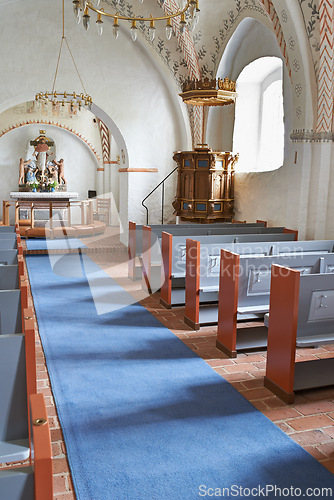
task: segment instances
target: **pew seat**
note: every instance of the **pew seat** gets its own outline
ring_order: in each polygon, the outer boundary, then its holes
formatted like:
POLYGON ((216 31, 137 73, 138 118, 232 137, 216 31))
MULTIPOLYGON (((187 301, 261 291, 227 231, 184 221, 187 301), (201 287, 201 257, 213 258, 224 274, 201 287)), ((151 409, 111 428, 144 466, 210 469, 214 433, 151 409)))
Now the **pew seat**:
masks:
POLYGON ((0 500, 53 500, 52 452, 51 443, 50 430, 48 422, 44 396, 41 394, 34 394, 30 396, 30 415, 33 455, 33 464, 29 466, 10 468, 0 470, 0 500))
POLYGON ((0 397, 1 401, 0 410, 0 463, 5 463, 23 461, 30 457, 28 422, 27 382, 26 373, 25 350, 25 340, 23 334, 14 334, 12 335, 0 335, 0 397))

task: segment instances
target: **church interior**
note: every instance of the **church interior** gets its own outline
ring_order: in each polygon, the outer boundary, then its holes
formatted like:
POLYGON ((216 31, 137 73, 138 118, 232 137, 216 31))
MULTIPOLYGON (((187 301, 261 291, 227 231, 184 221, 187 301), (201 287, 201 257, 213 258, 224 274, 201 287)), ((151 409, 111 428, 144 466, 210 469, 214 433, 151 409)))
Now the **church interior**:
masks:
POLYGON ((32 0, 0 0, 1 25, 0 136, 0 455, 0 500, 185 500, 206 497, 306 496, 320 499, 334 494, 334 166, 334 0, 32 0))

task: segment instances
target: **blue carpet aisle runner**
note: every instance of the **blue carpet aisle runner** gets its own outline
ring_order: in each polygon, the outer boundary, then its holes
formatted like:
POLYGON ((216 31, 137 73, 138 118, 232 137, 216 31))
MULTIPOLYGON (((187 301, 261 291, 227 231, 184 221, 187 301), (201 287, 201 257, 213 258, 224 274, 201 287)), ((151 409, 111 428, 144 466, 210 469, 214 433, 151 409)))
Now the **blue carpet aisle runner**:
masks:
POLYGON ((87 248, 83 242, 76 238, 58 238, 54 239, 46 238, 35 238, 31 239, 26 239, 26 245, 28 250, 45 250, 62 249, 62 250, 83 248, 87 248))
POLYGON ((79 500, 187 500, 205 497, 243 498, 247 497, 292 498, 305 495, 309 498, 325 498, 320 488, 329 487, 334 492, 334 476, 257 410, 230 385, 139 304, 131 304, 132 298, 85 255, 69 255, 55 258, 52 263, 57 274, 53 273, 48 256, 27 256, 27 262, 39 327, 55 399, 65 439, 76 493, 79 500), (87 276, 80 276, 82 261, 87 276), (317 488, 313 494, 306 488, 317 488))

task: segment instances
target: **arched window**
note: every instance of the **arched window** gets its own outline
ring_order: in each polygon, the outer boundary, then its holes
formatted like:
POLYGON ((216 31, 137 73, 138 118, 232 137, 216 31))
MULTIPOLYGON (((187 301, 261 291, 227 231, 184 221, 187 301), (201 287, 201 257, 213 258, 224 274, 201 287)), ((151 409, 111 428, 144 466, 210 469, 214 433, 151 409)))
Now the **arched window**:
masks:
POLYGON ((284 123, 283 100, 283 64, 281 59, 277 57, 261 57, 245 67, 237 79, 237 89, 238 97, 236 101, 234 134, 233 135, 233 151, 239 154, 238 171, 263 171, 274 170, 282 166, 284 158, 284 123))

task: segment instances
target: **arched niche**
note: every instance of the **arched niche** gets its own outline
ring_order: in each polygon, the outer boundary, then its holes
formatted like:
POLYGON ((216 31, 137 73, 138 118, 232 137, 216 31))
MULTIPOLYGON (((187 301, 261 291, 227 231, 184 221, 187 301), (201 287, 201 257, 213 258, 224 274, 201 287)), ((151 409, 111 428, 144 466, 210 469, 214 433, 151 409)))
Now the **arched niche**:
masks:
POLYGON ((58 116, 49 112, 35 111, 31 101, 24 102, 20 100, 14 106, 3 111, 0 115, 0 139, 1 143, 0 154, 1 175, 0 195, 1 199, 8 199, 10 191, 18 191, 19 169, 19 158, 26 160, 31 158, 34 149, 29 142, 39 136, 41 130, 45 131, 45 135, 53 138, 55 145, 54 155, 50 158, 59 160, 62 156, 65 161, 65 175, 68 191, 78 192, 79 198, 86 199, 89 190, 97 191, 97 194, 111 193, 115 200, 117 207, 120 193, 118 174, 119 165, 106 166, 114 173, 113 179, 107 178, 107 183, 104 178, 103 161, 100 133, 96 118, 97 116, 107 125, 112 137, 112 146, 120 157, 121 166, 126 168, 128 164, 127 148, 123 137, 113 120, 97 106, 93 105, 91 111, 82 110, 77 117, 73 116, 58 116))
MULTIPOLYGON (((285 134, 285 147, 287 147, 292 128, 293 116, 292 118, 293 100, 290 77, 287 73, 283 59, 275 34, 269 29, 257 20, 250 18, 245 18, 239 24, 232 35, 227 45, 218 68, 217 77, 223 77, 227 76, 233 80, 237 80, 243 69, 255 60, 260 58, 273 56, 282 59, 283 65, 283 83, 285 134)), ((233 140, 235 109, 235 105, 233 104, 219 108, 209 108, 207 120, 207 129, 206 138, 209 145, 214 149, 225 151, 233 151, 233 140)))

